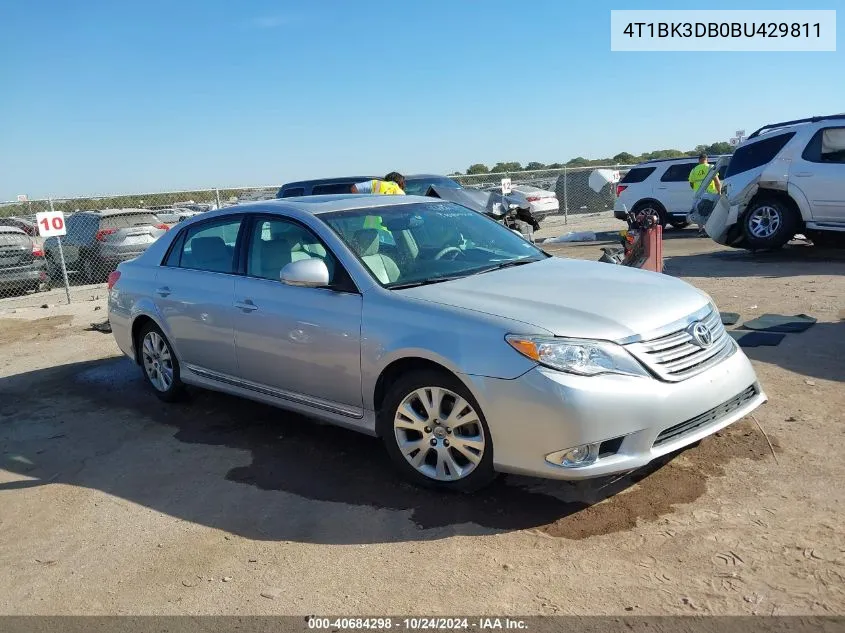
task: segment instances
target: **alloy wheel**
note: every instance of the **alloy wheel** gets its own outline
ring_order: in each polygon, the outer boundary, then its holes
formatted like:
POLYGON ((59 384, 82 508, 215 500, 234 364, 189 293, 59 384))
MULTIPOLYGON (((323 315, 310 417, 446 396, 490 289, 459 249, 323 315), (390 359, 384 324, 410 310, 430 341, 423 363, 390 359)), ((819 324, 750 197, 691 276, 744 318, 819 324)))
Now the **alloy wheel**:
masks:
POLYGON ((165 339, 156 331, 149 331, 144 338, 142 345, 142 354, 144 369, 153 387, 160 392, 167 392, 174 383, 174 371, 171 351, 165 339))
POLYGON ((769 205, 761 205, 752 211, 747 221, 749 231, 755 238, 764 239, 770 238, 777 233, 781 226, 782 222, 780 211, 769 205))
POLYGON ((485 434, 478 414, 470 403, 453 391, 440 387, 423 387, 413 391, 400 402, 394 417, 394 434, 398 448, 407 461, 420 473, 430 479, 444 482, 461 480, 473 472, 482 460, 485 448, 485 434))

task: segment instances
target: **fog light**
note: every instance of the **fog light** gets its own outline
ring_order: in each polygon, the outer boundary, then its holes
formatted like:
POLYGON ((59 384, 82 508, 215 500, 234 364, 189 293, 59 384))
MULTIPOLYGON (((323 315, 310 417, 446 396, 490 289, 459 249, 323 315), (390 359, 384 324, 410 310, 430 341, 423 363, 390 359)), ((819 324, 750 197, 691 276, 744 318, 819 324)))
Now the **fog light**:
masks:
POLYGON ((598 458, 600 443, 582 445, 547 455, 546 460, 550 463, 568 468, 576 468, 588 466, 594 463, 598 458))

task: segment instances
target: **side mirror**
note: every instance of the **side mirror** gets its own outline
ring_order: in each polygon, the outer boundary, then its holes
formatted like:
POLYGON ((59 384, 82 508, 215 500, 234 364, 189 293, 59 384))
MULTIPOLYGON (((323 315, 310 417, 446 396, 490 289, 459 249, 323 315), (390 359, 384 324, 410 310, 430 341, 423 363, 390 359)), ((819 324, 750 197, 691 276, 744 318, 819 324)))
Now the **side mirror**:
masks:
POLYGON ((324 261, 317 258, 310 258, 292 262, 284 267, 280 273, 280 280, 287 285, 313 288, 329 286, 329 271, 324 261))

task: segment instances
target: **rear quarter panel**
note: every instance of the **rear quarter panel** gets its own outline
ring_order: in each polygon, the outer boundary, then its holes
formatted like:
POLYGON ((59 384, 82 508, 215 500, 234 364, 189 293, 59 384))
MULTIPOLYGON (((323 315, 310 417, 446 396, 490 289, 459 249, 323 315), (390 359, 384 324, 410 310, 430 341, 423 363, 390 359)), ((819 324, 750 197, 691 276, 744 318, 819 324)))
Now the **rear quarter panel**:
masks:
MULTIPOLYGON (((168 248, 178 231, 170 231, 154 243, 140 256, 136 259, 122 263, 117 268, 121 275, 119 280, 109 293, 108 302, 109 320, 115 340, 122 352, 135 359, 131 331, 135 320, 142 315, 151 318, 172 341, 165 317, 159 311, 153 299, 161 262, 168 248)), ((178 350, 174 350, 178 358, 178 350)))

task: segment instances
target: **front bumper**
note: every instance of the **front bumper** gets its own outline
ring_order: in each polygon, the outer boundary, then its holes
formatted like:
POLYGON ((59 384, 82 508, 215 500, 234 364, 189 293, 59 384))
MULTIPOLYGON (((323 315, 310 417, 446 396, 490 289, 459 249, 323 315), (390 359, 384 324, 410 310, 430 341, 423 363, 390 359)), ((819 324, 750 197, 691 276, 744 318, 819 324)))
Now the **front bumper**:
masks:
POLYGON ((494 446, 494 465, 498 471, 555 479, 576 480, 622 473, 641 467, 658 457, 692 444, 749 414, 767 400, 749 360, 738 347, 734 353, 716 366, 692 378, 676 383, 663 382, 656 379, 613 375, 583 377, 537 367, 513 381, 476 376, 463 376, 473 387, 488 423, 494 446), (585 444, 605 442, 622 437, 614 453, 601 457, 589 466, 567 468, 547 462, 545 455, 585 444))

